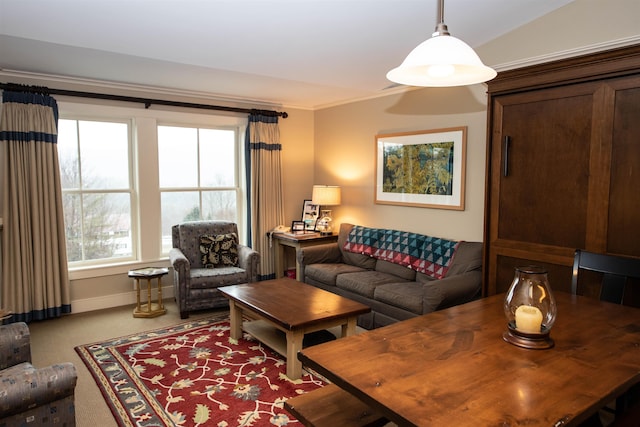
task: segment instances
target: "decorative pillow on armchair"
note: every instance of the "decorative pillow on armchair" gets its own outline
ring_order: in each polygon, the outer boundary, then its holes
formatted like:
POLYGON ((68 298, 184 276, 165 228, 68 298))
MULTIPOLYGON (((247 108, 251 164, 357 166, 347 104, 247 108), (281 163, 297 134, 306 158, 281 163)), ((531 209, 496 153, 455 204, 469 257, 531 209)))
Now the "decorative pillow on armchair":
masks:
POLYGON ((199 246, 200 250, 202 263, 205 268, 227 267, 232 266, 238 266, 238 249, 237 251, 238 237, 234 232, 229 234, 213 235, 214 236, 204 235, 200 236, 200 242, 199 246))

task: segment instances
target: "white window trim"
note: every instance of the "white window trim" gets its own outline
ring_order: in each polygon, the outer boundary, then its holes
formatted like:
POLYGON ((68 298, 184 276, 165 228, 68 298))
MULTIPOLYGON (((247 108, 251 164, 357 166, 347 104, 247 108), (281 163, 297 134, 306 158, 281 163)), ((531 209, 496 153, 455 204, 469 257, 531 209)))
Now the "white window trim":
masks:
MULTIPOLYGON (((151 264, 160 265, 168 265, 168 258, 161 254, 160 194, 158 176, 157 147, 157 125, 169 124, 194 127, 225 127, 238 129, 238 184, 241 189, 246 189, 244 174, 244 156, 243 149, 247 118, 242 116, 231 116, 185 112, 184 108, 179 111, 169 111, 164 106, 162 110, 84 103, 57 101, 61 118, 88 120, 130 120, 132 136, 132 169, 134 188, 136 193, 135 204, 132 208, 136 224, 132 226, 133 231, 138 230, 137 237, 138 241, 133 244, 138 248, 137 259, 98 265, 84 265, 70 268, 69 275, 71 280, 114 275, 124 273, 131 269, 151 264)), ((246 216, 246 207, 244 201, 244 194, 239 194, 239 228, 246 216)), ((240 235, 244 237, 244 230, 239 230, 240 235)))

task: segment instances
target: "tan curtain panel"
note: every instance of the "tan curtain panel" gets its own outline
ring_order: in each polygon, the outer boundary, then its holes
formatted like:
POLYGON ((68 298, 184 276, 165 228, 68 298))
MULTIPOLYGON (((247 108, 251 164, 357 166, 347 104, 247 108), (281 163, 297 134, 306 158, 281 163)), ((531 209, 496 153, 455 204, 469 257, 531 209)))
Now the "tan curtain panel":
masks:
POLYGON ((251 245, 261 256, 259 275, 261 280, 275 278, 274 256, 267 234, 269 230, 280 224, 284 224, 283 191, 281 165, 281 150, 280 137, 277 117, 252 114, 249 118, 248 137, 249 159, 248 163, 249 209, 251 245))
POLYGON ((2 95, 3 101, 0 122, 0 140, 3 163, 3 207, 2 260, 2 307, 13 311, 12 321, 28 321, 45 319, 71 312, 63 210, 57 151, 57 105, 55 100, 49 96, 38 94, 5 91, 2 95))

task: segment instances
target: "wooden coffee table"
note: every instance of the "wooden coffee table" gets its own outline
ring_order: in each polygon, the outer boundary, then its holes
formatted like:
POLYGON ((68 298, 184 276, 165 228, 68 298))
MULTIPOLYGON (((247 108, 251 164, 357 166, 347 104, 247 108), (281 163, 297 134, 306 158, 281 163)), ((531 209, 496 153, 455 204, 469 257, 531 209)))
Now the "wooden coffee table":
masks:
POLYGON ((371 307, 286 277, 267 281, 218 288, 220 292, 229 299, 230 308, 231 338, 236 339, 241 338, 243 329, 260 341, 285 357, 287 362, 286 374, 291 379, 299 379, 302 374, 302 366, 296 355, 302 348, 304 334, 334 327, 341 326, 341 336, 346 337, 355 334, 357 316, 369 312, 371 307), (286 338, 286 346, 278 345, 277 330, 284 331, 286 338), (243 321, 243 315, 249 318, 257 318, 257 321, 243 321))

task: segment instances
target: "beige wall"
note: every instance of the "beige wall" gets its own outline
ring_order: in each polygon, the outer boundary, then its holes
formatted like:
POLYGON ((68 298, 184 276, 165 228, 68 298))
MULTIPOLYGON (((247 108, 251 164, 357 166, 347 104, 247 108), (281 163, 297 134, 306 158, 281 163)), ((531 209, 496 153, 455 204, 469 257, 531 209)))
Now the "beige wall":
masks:
POLYGON ((341 185, 343 189, 342 205, 334 209, 334 220, 338 223, 349 222, 368 226, 390 228, 418 232, 440 237, 478 241, 482 240, 483 205, 484 201, 484 171, 486 119, 486 88, 483 84, 470 87, 450 88, 426 88, 316 111, 315 123, 315 180, 321 184, 341 185), (375 138, 377 134, 448 128, 467 126, 466 198, 464 211, 460 211, 374 204, 375 138))

